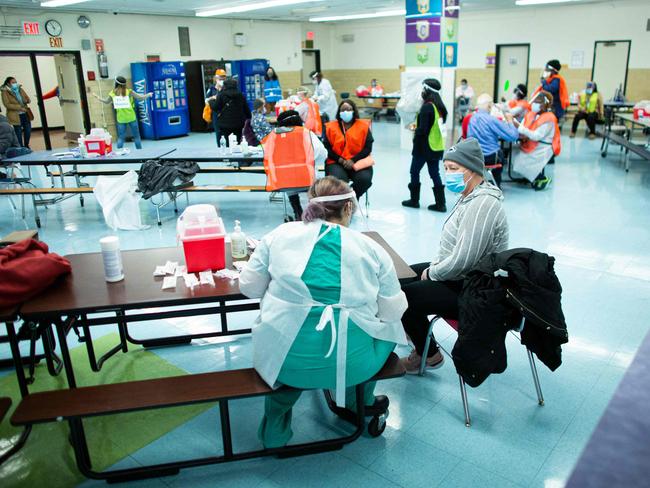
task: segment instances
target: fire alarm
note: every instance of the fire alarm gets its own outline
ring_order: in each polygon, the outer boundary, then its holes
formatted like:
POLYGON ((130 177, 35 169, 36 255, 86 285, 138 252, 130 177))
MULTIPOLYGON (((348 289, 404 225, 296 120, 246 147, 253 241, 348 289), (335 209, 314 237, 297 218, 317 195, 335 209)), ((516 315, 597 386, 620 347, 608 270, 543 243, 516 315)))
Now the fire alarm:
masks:
POLYGON ((243 33, 237 33, 235 34, 234 35, 234 45, 240 47, 244 47, 247 43, 247 38, 245 34, 243 33))

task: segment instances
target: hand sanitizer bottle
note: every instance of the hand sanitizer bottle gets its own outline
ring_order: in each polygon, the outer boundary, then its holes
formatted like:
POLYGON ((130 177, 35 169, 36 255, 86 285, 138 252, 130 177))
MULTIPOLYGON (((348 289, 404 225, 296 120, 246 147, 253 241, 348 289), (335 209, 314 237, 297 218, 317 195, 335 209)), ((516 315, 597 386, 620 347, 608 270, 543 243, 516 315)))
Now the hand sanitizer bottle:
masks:
POLYGON ((235 220, 235 224, 234 231, 231 235, 231 252, 233 259, 242 259, 247 257, 247 249, 246 238, 245 234, 241 230, 240 221, 235 220))

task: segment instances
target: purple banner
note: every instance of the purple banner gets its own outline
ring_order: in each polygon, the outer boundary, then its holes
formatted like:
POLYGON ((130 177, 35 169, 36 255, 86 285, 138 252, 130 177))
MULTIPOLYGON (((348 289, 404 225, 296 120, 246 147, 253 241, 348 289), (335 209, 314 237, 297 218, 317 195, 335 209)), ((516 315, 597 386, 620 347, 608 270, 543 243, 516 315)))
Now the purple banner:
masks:
POLYGON ((450 18, 458 18, 459 16, 460 4, 460 0, 445 0, 444 16, 450 18))
POLYGON ((428 17, 424 18, 406 18, 406 43, 423 43, 440 42, 441 30, 441 17, 428 17))

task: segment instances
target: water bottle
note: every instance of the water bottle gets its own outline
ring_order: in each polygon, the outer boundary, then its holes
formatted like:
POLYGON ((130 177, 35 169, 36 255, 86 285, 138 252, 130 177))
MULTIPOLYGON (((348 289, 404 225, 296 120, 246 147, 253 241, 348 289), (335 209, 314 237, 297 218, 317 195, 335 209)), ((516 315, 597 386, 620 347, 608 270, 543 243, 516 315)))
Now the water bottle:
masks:
POLYGON ((104 267, 105 280, 108 282, 115 282, 123 280, 124 278, 123 268, 119 243, 119 238, 116 236, 108 236, 100 239, 100 244, 104 267))

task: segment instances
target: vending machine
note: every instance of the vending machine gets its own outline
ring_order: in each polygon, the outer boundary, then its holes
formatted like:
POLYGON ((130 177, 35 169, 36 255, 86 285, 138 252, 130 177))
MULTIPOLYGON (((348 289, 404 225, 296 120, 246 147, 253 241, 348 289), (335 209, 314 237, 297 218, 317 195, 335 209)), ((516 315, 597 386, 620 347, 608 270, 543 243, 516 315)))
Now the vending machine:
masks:
POLYGON ((132 80, 134 91, 140 95, 144 95, 151 92, 154 96, 148 99, 136 101, 136 108, 142 137, 146 139, 159 139, 187 135, 189 131, 189 114, 186 87, 185 71, 183 62, 144 62, 144 63, 131 63, 132 80))
MULTIPOLYGON (((230 71, 229 75, 238 79, 240 89, 246 98, 250 108, 252 109, 254 100, 258 98, 263 98, 264 94, 264 76, 269 66, 268 60, 264 59, 255 59, 251 60, 239 60, 230 62, 230 71)), ((225 69, 228 71, 228 62, 225 69)))
POLYGON ((212 124, 208 123, 203 120, 203 112, 205 104, 205 96, 208 89, 213 85, 215 72, 218 69, 226 69, 226 64, 230 61, 220 60, 203 60, 199 61, 189 61, 185 63, 186 80, 188 103, 190 118, 190 128, 192 132, 205 132, 212 129, 212 124))

